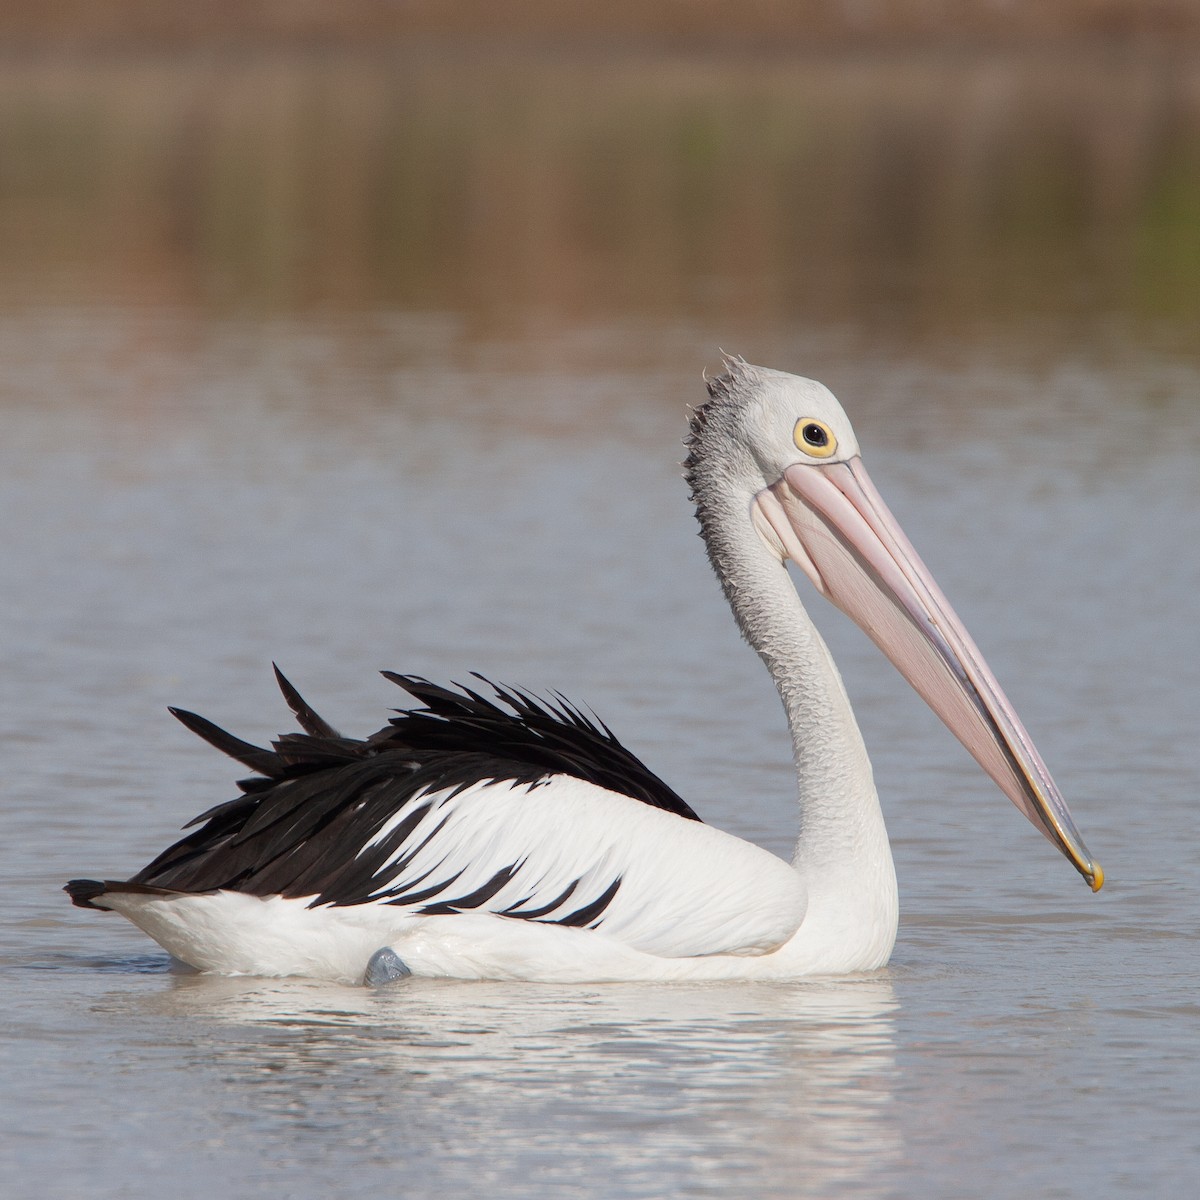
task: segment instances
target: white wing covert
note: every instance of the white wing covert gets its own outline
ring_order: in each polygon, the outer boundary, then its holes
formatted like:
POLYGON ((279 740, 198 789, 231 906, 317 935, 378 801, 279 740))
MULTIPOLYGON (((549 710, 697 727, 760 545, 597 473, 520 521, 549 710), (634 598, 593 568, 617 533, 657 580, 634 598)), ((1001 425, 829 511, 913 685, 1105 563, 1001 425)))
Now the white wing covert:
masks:
POLYGON ((773 854, 697 821, 689 821, 572 777, 554 776, 530 785, 491 781, 460 789, 417 794, 363 850, 385 843, 397 827, 410 830, 378 871, 367 901, 397 904, 414 913, 433 915, 472 911, 599 931, 643 952, 672 957, 718 954, 761 954, 776 948, 794 934, 804 915, 804 893, 798 874, 773 854))

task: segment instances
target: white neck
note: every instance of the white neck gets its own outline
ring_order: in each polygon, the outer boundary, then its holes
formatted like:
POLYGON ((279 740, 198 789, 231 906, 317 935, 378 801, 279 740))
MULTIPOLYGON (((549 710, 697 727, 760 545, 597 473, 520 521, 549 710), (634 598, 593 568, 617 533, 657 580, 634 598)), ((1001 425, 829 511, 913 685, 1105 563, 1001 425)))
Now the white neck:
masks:
POLYGON ((801 959, 806 973, 863 970, 884 965, 891 953, 898 921, 898 896, 893 861, 868 756, 839 673, 826 646, 801 603, 785 567, 772 557, 752 530, 744 505, 709 506, 704 525, 710 556, 744 636, 762 658, 779 690, 791 733, 797 778, 800 823, 793 863, 808 888, 808 909, 800 930, 780 954, 801 959))

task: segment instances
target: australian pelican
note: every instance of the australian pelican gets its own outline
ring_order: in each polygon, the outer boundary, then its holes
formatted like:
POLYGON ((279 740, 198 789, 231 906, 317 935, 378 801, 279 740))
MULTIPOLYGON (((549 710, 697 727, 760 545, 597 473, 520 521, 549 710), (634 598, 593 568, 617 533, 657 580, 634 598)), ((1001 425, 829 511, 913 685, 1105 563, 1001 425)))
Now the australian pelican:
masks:
POLYGON ((196 828, 126 882, 74 880, 66 888, 76 905, 120 912, 183 962, 208 972, 383 982, 408 975, 560 981, 788 978, 869 970, 887 963, 897 931, 898 903, 893 861, 868 758, 838 671, 791 584, 789 561, 869 635, 1006 794, 1097 890, 1104 880, 1045 765, 982 657, 869 480, 853 430, 835 397, 819 383, 731 360, 692 419, 685 466, 708 554, 744 637, 760 655, 780 693, 791 731, 801 814, 793 863, 702 823, 690 807, 600 725, 561 699, 548 703, 513 689, 447 689, 412 676, 388 675, 418 702, 366 740, 343 737, 312 710, 281 675, 279 684, 303 732, 282 735, 269 751, 241 741, 194 714, 175 711, 185 725, 253 771, 240 796, 195 818, 196 828))

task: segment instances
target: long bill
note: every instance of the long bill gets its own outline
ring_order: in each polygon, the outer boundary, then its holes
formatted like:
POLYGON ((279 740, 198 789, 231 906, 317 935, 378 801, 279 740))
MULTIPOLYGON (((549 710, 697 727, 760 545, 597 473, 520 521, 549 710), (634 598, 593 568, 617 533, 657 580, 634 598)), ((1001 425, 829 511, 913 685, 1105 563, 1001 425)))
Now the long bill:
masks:
POLYGON ((765 520, 787 557, 796 562, 829 600, 853 619, 870 637, 1011 800, 1073 864, 1095 892, 1103 885, 1103 870, 1087 851, 1062 795, 1016 713, 968 633, 871 482, 860 457, 843 463, 794 465, 755 498, 756 521, 765 520))

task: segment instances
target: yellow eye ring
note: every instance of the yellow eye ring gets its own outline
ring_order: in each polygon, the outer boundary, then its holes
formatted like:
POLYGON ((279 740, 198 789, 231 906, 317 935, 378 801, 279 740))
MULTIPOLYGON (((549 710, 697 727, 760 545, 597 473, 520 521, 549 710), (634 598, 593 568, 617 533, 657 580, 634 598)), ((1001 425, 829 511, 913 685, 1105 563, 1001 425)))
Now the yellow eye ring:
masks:
POLYGON ((830 427, 823 422, 812 418, 804 418, 796 422, 793 433, 793 440, 798 449, 815 458, 828 458, 837 451, 837 439, 830 427))

